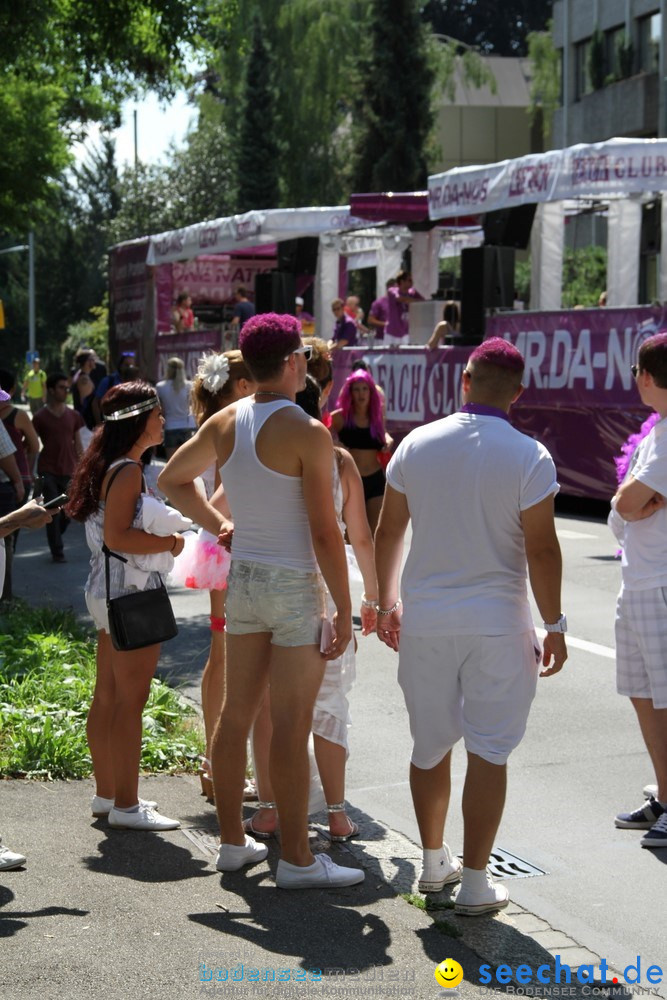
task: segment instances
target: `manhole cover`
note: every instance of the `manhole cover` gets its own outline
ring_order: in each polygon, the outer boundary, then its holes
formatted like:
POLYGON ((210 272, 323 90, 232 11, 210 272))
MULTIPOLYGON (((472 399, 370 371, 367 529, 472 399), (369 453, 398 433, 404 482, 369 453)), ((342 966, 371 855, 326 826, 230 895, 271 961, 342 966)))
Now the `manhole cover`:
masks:
POLYGON ((491 875, 501 879, 533 877, 548 873, 525 860, 520 858, 501 848, 494 848, 489 859, 488 870, 491 875))

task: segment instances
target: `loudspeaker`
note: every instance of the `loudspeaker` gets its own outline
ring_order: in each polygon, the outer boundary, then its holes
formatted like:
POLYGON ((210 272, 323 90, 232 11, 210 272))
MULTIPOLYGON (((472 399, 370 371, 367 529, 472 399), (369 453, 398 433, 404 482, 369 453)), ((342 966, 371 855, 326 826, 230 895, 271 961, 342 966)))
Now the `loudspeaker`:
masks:
POLYGON ((657 200, 642 206, 641 234, 640 253, 648 255, 656 254, 661 252, 661 203, 657 200))
POLYGON ((464 249, 461 254, 461 329, 463 338, 481 341, 484 335, 486 310, 493 308, 511 308, 514 301, 514 268, 515 256, 513 248, 489 246, 464 249))
POLYGON ((485 244, 492 246, 526 249, 528 245, 537 204, 533 203, 486 213, 483 226, 485 244))
POLYGON ((296 275, 314 275, 316 271, 319 242, 319 237, 305 237, 279 242, 277 248, 277 266, 279 271, 290 272, 296 275))
POLYGON ((279 313, 288 313, 294 315, 295 309, 295 299, 296 295, 294 274, 277 271, 265 272, 255 275, 255 297, 254 301, 256 313, 274 312, 279 313))

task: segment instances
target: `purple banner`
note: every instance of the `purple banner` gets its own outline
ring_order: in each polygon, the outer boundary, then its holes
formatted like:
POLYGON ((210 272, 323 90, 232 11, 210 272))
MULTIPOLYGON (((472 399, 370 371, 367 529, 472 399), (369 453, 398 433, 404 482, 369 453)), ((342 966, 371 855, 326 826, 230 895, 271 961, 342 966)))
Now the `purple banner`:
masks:
MULTIPOLYGON (((636 431, 649 412, 640 402, 630 370, 642 341, 667 325, 667 313, 661 308, 578 310, 554 313, 504 313, 487 320, 487 337, 500 336, 516 344, 526 358, 525 391, 510 412, 513 425, 544 443, 555 460, 563 493, 597 499, 609 499, 617 487, 614 460, 627 436, 636 431)), ((336 356, 331 410, 343 382, 362 356, 368 363, 374 377, 385 392, 388 430, 399 439, 413 428, 455 412, 459 406, 461 372, 473 347, 446 347, 431 351, 418 347, 345 349, 336 356)))
POLYGON ((188 378, 192 378, 196 372, 199 360, 201 356, 211 351, 219 351, 221 342, 221 330, 201 330, 188 333, 158 336, 156 340, 157 380, 165 379, 166 372, 166 363, 169 357, 175 356, 183 360, 188 378))
POLYGON ((147 288, 148 270, 145 262, 148 244, 148 240, 113 249, 110 255, 109 268, 110 314, 113 318, 114 335, 117 342, 140 341, 142 337, 147 288))

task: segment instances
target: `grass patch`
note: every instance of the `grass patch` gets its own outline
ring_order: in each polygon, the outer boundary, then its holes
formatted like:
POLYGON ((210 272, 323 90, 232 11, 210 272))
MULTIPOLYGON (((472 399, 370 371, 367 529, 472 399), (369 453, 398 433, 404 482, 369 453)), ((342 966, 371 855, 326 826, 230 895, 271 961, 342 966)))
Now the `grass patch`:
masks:
MULTIPOLYGON (((401 896, 406 902, 415 907, 430 914, 436 913, 438 911, 454 909, 454 901, 450 899, 435 899, 430 896, 424 896, 413 893, 402 893, 401 896)), ((442 933, 453 938, 457 938, 461 937, 461 932, 457 926, 451 922, 439 916, 433 916, 433 925, 442 933)))
MULTIPOLYGON (((91 775, 92 767, 86 740, 86 718, 94 690, 96 643, 88 631, 79 624, 71 613, 52 608, 32 608, 22 602, 15 602, 0 613, 0 773, 5 776, 49 779, 82 778, 91 775)), ((182 703, 173 689, 154 678, 143 718, 141 770, 154 772, 196 771, 198 755, 204 752, 204 741, 200 723, 195 711, 182 703)))

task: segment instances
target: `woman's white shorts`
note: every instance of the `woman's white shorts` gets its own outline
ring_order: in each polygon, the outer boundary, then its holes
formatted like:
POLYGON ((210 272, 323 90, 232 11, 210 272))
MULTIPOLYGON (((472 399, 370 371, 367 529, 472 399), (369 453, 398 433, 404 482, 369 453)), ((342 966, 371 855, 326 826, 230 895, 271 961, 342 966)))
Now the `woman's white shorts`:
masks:
POLYGON ((86 591, 85 596, 86 605, 94 623, 95 627, 98 631, 102 630, 110 634, 110 631, 106 598, 95 598, 86 591))
POLYGON ((437 765, 462 736, 467 750, 494 764, 504 764, 523 737, 529 712, 535 693, 541 652, 534 631, 519 634, 494 636, 449 635, 432 637, 400 636, 398 679, 404 694, 414 744, 411 762, 420 769, 430 769, 437 765))

